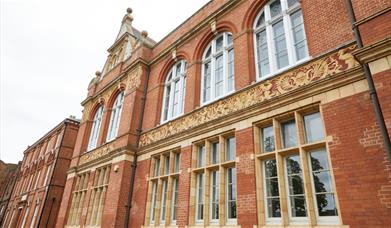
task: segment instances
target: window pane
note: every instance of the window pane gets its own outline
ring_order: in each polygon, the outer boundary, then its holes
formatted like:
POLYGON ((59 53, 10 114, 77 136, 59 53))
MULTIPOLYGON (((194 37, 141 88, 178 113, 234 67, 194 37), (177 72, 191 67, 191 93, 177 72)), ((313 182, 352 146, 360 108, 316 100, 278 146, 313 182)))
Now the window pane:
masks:
POLYGON ((323 126, 322 122, 319 111, 318 113, 316 113, 304 116, 304 120, 305 130, 306 139, 307 143, 318 141, 324 139, 323 126))
POLYGON ((172 221, 176 221, 177 214, 178 198, 178 179, 174 179, 174 189, 172 198, 173 200, 172 199, 173 204, 172 209, 172 221))
POLYGON ((296 127, 295 120, 290 120, 290 121, 283 123, 282 124, 282 128, 283 144, 284 148, 287 148, 297 146, 297 140, 296 127))
POLYGON ((236 168, 228 168, 227 171, 227 195, 227 218, 229 219, 233 219, 237 218, 236 209, 236 168))
POLYGON ((268 217, 271 218, 279 218, 281 217, 280 200, 279 198, 269 198, 267 199, 267 203, 268 217))
POLYGON ((318 193, 330 192, 334 191, 332 189, 331 176, 329 171, 324 171, 315 173, 314 171, 313 175, 313 179, 315 188, 315 192, 318 193))
POLYGON ((289 61, 288 56, 286 41, 284 27, 282 19, 281 21, 280 21, 273 25, 274 38, 276 57, 278 70, 284 67, 289 65, 289 61))
POLYGON ((223 93, 223 84, 224 80, 223 69, 223 55, 221 55, 216 58, 215 81, 215 97, 218 97, 222 95, 223 93))
POLYGON ((307 57, 308 53, 307 48, 307 44, 305 38, 304 27, 302 14, 301 10, 299 10, 291 15, 292 29, 296 54, 297 60, 303 59, 303 58, 307 57))
POLYGON ((180 162, 180 154, 178 153, 176 153, 175 156, 174 172, 175 173, 179 172, 180 162))
POLYGON ((161 211, 161 215, 160 220, 163 221, 165 220, 166 210, 167 191, 167 181, 163 181, 163 187, 162 194, 161 198, 162 196, 161 211))
POLYGON ((231 34, 227 34, 227 45, 231 45, 233 40, 232 37, 232 35, 231 34))
POLYGON ((323 149, 318 151, 312 152, 310 154, 311 163, 312 175, 316 198, 318 210, 318 216, 337 216, 338 214, 335 202, 335 197, 333 192, 332 181, 332 177, 330 172, 329 167, 327 156, 327 152, 323 149))
POLYGON ((275 150, 274 135, 274 133, 273 126, 269 126, 271 127, 262 128, 262 151, 265 152, 271 152, 275 150))
POLYGON ((209 47, 205 55, 205 59, 210 57, 211 53, 211 47, 209 47))
POLYGON ((285 161, 286 163, 286 170, 288 190, 290 213, 292 217, 307 217, 306 210, 306 205, 304 193, 304 189, 300 159, 299 155, 294 155, 292 156, 286 157, 285 161))
POLYGON ((204 200, 204 173, 200 173, 199 175, 198 173, 197 194, 197 220, 203 220, 203 216, 204 200))
POLYGON ((179 111, 180 101, 180 80, 178 80, 174 82, 174 91, 173 104, 171 116, 174 117, 176 117, 181 111, 180 109, 179 111))
POLYGON ((204 64, 204 70, 203 87, 204 85, 203 92, 203 101, 205 102, 210 100, 211 90, 211 69, 210 62, 204 64))
POLYGON ((164 118, 162 119, 167 120, 168 118, 169 102, 171 91, 171 85, 167 85, 166 88, 165 101, 163 102, 165 102, 164 106, 165 104, 164 109, 164 118))
POLYGON ((164 167, 164 171, 165 175, 168 175, 169 173, 169 164, 170 160, 169 156, 167 156, 164 158, 165 162, 164 167))
POLYGON ((236 155, 235 150, 235 138, 233 137, 231 138, 227 138, 226 141, 226 161, 229 161, 234 160, 236 155))
POLYGON ((271 5, 270 3, 270 13, 272 18, 278 16, 282 11, 280 0, 278 0, 274 1, 271 5))
POLYGON ((288 6, 289 8, 294 5, 299 1, 297 0, 288 0, 288 6))
POLYGON ((318 194, 316 197, 318 209, 319 216, 337 216, 338 214, 338 213, 335 202, 334 194, 318 194))
POLYGON ((151 218, 151 223, 155 222, 154 221, 155 216, 156 204, 156 198, 157 188, 157 184, 155 181, 152 185, 152 200, 151 211, 151 215, 150 220, 151 218))
POLYGON ((199 146, 198 150, 197 163, 197 167, 201 167, 205 166, 205 146, 203 145, 201 146, 199 146))
POLYGON ((305 199, 304 196, 292 196, 294 197, 290 197, 291 209, 291 213, 292 217, 305 217, 307 216, 306 211, 305 199))
POLYGON ((216 52, 218 52, 222 50, 223 48, 223 36, 220 36, 216 41, 216 52))
POLYGON ((257 46, 258 64, 258 68, 260 76, 264 76, 270 73, 269 58, 268 54, 269 54, 267 41, 266 34, 266 30, 260 31, 262 32, 257 33, 257 46))
POLYGON ((211 156, 212 156, 211 158, 212 164, 215 164, 219 162, 219 157, 220 149, 219 151, 220 146, 218 142, 214 143, 212 145, 212 151, 211 156))
POLYGON ((274 159, 272 160, 268 160, 264 162, 265 174, 265 183, 266 195, 266 199, 265 203, 266 203, 267 212, 266 216, 269 218, 276 218, 281 217, 280 202, 279 195, 278 182, 277 171, 276 160, 274 159))
POLYGON ((214 220, 219 219, 219 175, 218 171, 212 171, 211 176, 211 198, 211 219, 214 220))
POLYGON ((265 24, 265 16, 263 11, 259 18, 256 24, 256 28, 257 28, 265 24))
POLYGON ((312 169, 314 171, 329 170, 328 160, 327 155, 327 154, 323 149, 319 151, 311 152, 310 154, 312 169))
POLYGON ((154 176, 159 176, 160 174, 160 159, 156 159, 155 162, 154 172, 154 176))

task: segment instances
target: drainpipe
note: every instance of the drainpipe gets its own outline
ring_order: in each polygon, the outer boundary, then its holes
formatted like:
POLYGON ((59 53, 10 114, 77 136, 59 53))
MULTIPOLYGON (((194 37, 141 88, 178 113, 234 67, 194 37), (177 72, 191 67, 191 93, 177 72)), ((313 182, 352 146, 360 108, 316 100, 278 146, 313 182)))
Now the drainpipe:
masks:
MULTIPOLYGON (((374 107, 376 116, 384 142, 384 146, 390 162, 391 162, 391 146, 390 137, 388 133, 383 114, 377 94, 376 90, 370 70, 367 63, 362 64, 364 72, 365 77, 368 83, 370 96, 374 107)), ((363 44, 359 30, 356 24, 356 19, 353 7, 351 0, 346 0, 346 3, 354 34, 355 39, 359 48, 363 48, 363 44)))
MULTIPOLYGON (((128 200, 126 205, 125 206, 126 210, 124 227, 127 228, 129 227, 129 223, 130 211, 132 207, 132 201, 134 186, 136 169, 137 167, 137 151, 135 155, 134 154, 134 159, 131 166, 132 166, 132 172, 130 182, 130 189, 128 195, 128 200)), ((145 110, 145 106, 147 93, 148 85, 150 74, 150 67, 148 64, 147 68, 146 77, 146 81, 144 85, 144 89, 142 98, 141 99, 141 114, 137 130, 136 146, 138 149, 141 136, 143 119, 145 110)))

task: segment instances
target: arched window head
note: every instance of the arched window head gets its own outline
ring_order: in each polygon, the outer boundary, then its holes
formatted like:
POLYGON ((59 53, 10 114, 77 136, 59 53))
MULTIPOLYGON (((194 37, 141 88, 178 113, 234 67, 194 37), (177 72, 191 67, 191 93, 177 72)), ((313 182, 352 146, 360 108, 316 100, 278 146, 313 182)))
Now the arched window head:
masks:
POLYGON ((201 103, 205 104, 224 96, 234 91, 235 88, 234 83, 234 56, 233 47, 232 34, 228 33, 223 33, 216 36, 215 40, 212 40, 205 50, 203 56, 202 61, 203 63, 202 68, 201 103))
POLYGON ((87 149, 89 151, 95 149, 97 145, 97 142, 100 130, 102 119, 103 110, 103 106, 100 106, 97 110, 94 116, 93 122, 90 135, 89 141, 87 149))
POLYGON ((106 142, 113 140, 117 135, 120 121, 123 104, 124 97, 124 93, 122 90, 117 96, 114 102, 112 107, 111 114, 108 131, 107 134, 106 142))
POLYGON ((259 13, 254 23, 255 55, 256 61, 257 79, 261 80, 271 76, 301 62, 305 61, 308 57, 308 51, 306 38, 304 29, 303 18, 300 6, 299 0, 274 0, 267 3, 259 13))
POLYGON ((162 113, 162 117, 161 121, 164 122, 183 114, 184 110, 184 105, 186 85, 186 61, 182 60, 176 63, 171 69, 168 74, 166 78, 165 84, 163 106, 162 113))

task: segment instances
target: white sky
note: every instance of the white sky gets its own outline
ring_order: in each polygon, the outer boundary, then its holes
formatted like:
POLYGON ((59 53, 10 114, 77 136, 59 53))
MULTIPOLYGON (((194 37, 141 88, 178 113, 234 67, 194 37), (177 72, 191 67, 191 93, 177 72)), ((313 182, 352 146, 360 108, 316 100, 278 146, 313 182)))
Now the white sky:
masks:
POLYGON ((110 47, 119 31, 121 21, 128 7, 133 8, 133 25, 140 30, 147 30, 151 38, 158 41, 179 25, 210 0, 207 0, 94 0, 0 0, 0 16, 1 22, 0 41, 0 159, 6 162, 11 162, 15 163, 23 158, 23 151, 35 142, 69 115, 74 115, 80 119, 82 109, 80 102, 86 97, 88 84, 96 70, 101 70, 108 54, 106 50, 110 47))

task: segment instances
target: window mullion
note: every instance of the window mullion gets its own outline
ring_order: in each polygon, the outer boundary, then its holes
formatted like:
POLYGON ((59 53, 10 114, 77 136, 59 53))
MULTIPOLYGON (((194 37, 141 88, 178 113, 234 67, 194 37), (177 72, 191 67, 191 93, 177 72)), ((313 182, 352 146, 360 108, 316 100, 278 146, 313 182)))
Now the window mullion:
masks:
POLYGON ((173 116, 172 114, 173 110, 173 106, 175 91, 175 82, 176 81, 172 80, 170 82, 170 92, 169 96, 167 116, 167 120, 171 119, 173 116))
POLYGON ((289 63, 289 65, 291 65, 296 62, 296 54, 294 48, 294 42, 292 34, 292 28, 291 24, 290 15, 285 13, 284 13, 283 17, 283 21, 285 34, 286 43, 288 55, 289 63))

